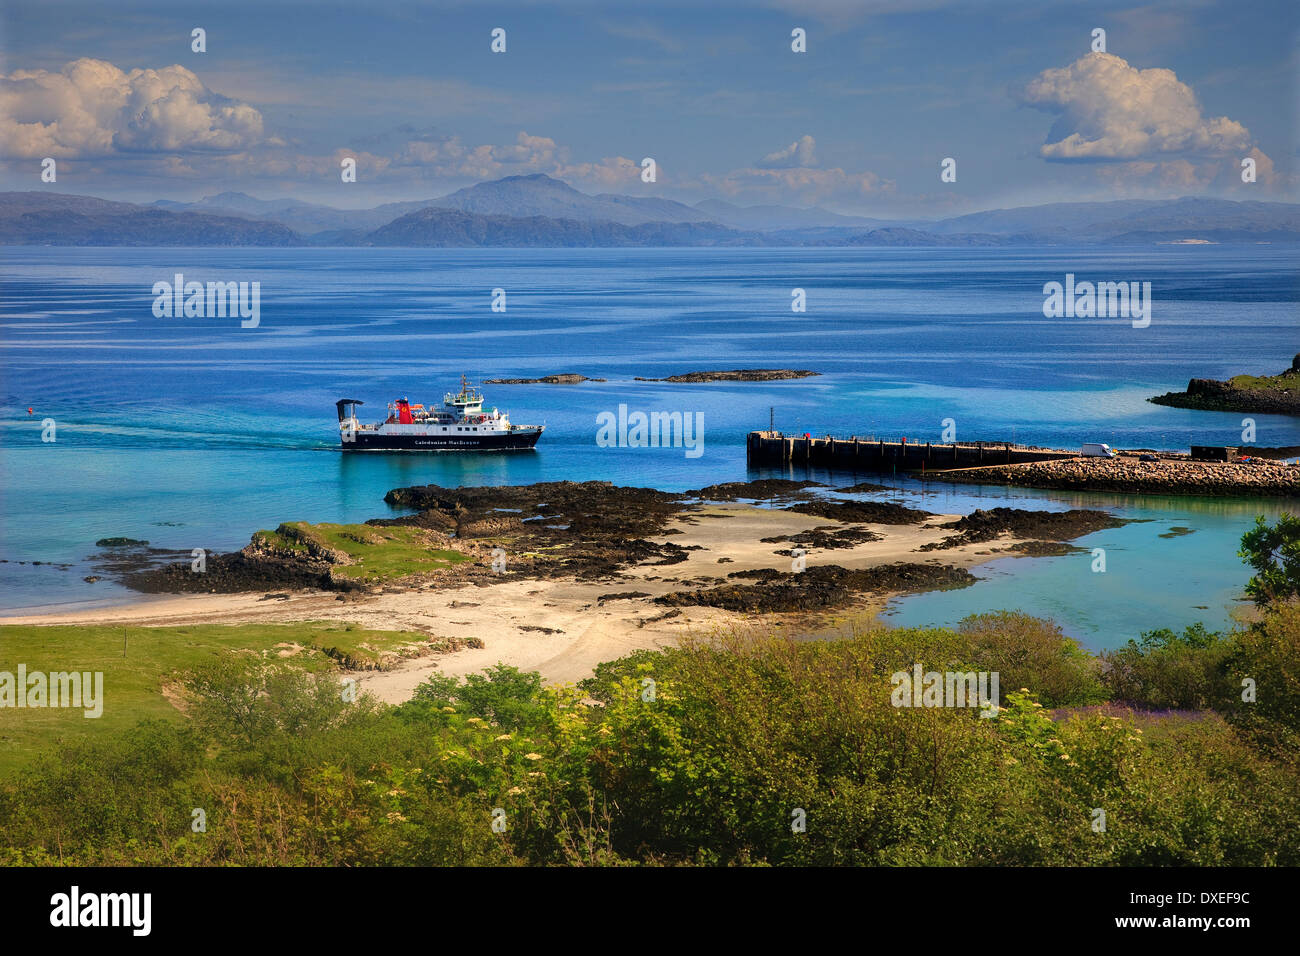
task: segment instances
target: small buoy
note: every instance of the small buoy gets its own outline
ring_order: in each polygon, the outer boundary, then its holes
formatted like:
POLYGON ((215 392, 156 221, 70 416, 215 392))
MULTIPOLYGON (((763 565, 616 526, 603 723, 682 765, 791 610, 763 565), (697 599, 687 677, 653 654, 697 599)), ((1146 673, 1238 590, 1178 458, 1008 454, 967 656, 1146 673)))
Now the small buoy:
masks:
POLYGON ((29 415, 33 414, 33 408, 29 406, 27 410, 29 415))

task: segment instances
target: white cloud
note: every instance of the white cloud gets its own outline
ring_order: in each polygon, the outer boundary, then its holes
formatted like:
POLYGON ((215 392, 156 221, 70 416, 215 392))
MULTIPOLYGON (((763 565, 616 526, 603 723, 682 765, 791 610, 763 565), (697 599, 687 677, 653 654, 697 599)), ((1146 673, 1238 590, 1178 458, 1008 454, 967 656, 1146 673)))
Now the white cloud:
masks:
POLYGON ((799 139, 782 149, 769 154, 756 164, 761 169, 780 169, 796 167, 812 167, 816 165, 815 150, 815 139, 810 135, 806 134, 799 139))
POLYGON ((60 71, 20 70, 0 77, 0 152, 9 157, 95 158, 130 153, 234 152, 255 145, 262 140, 263 123, 260 111, 249 105, 223 97, 206 88, 194 73, 178 65, 157 69, 134 69, 128 74, 107 61, 84 58, 66 64, 60 71))
POLYGON ((866 199, 877 199, 894 192, 896 184, 871 172, 851 173, 839 168, 822 169, 794 168, 776 169, 740 168, 720 176, 704 175, 699 178, 700 185, 734 199, 767 202, 816 204, 831 201, 854 203, 866 199))
POLYGON ((1205 117, 1193 91, 1170 70, 1156 68, 1141 70, 1112 54, 1092 53, 1064 68, 1044 70, 1019 93, 1023 103, 1058 115, 1039 154, 1048 161, 1125 161, 1178 156, 1219 155, 1248 150, 1251 136, 1244 126, 1226 117, 1205 117))
MULTIPOLYGON (((309 183, 338 184, 341 159, 355 159, 359 182, 371 190, 431 186, 433 191, 520 174, 546 173, 583 190, 644 193, 639 159, 619 155, 580 159, 553 138, 520 130, 512 142, 468 144, 458 136, 398 128, 386 142, 345 142, 328 151, 301 151, 292 139, 263 130, 263 117, 254 105, 214 93, 191 71, 178 65, 125 72, 109 62, 87 58, 69 62, 61 71, 21 70, 0 77, 0 156, 12 162, 50 156, 80 164, 79 169, 101 178, 115 174, 131 181, 168 180, 210 183, 213 189, 233 185, 271 195, 309 183)), ((856 202, 893 193, 894 184, 872 173, 817 168, 816 141, 805 135, 749 167, 679 179, 660 163, 658 186, 761 202, 856 202)))
POLYGON ((394 165, 398 167, 419 167, 425 176, 452 179, 486 179, 537 172, 552 172, 564 163, 567 153, 552 139, 521 131, 513 144, 466 146, 457 136, 409 141, 396 152, 394 165))
POLYGON ((569 148, 558 145, 554 139, 521 131, 513 144, 466 146, 457 136, 409 141, 396 152, 394 168, 416 167, 429 178, 452 180, 487 180, 512 175, 543 173, 577 184, 600 188, 623 186, 638 182, 641 170, 639 163, 628 157, 616 156, 588 162, 573 162, 569 148))
POLYGON ((1221 194, 1234 194, 1232 198, 1264 198, 1264 194, 1273 199, 1273 192, 1289 185, 1288 180, 1276 173, 1272 159, 1255 147, 1239 156, 1234 155, 1195 161, 1180 159, 1161 161, 1136 161, 1098 166, 1098 178, 1113 188, 1116 195, 1165 197, 1171 194, 1193 194, 1208 191, 1221 194), (1241 158, 1254 158, 1256 167, 1256 181, 1248 185, 1241 180, 1241 158))
MULTIPOLYGON (((596 162, 565 164, 555 170, 554 175, 567 181, 574 185, 605 189, 640 185, 642 169, 639 163, 629 158, 621 157, 606 157, 596 162)), ((662 165, 657 169, 662 174, 662 165)))

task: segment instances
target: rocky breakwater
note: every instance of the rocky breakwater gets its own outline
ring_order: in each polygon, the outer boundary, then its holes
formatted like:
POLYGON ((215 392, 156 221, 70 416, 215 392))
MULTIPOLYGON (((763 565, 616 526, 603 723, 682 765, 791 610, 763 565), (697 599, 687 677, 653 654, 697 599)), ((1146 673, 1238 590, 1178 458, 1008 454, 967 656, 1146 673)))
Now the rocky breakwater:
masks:
POLYGON ((1258 459, 1247 463, 1195 461, 1187 458, 1163 458, 1157 461, 1142 461, 1134 456, 1123 455, 1113 459, 1085 457, 1022 464, 989 466, 928 473, 928 480, 1052 489, 1171 495, 1264 497, 1300 497, 1300 467, 1258 459))

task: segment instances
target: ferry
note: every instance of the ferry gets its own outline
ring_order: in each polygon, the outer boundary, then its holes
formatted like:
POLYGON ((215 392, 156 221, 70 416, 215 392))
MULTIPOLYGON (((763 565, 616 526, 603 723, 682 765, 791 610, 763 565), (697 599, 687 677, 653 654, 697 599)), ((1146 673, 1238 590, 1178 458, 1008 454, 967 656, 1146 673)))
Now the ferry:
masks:
POLYGON ((484 410, 482 394, 462 376, 460 392, 446 393, 441 409, 428 408, 404 398, 388 403, 388 416, 383 422, 364 424, 358 421, 356 408, 365 403, 356 399, 341 399, 336 402, 342 451, 496 451, 533 449, 544 430, 545 425, 518 425, 510 423, 508 414, 493 408, 484 410))

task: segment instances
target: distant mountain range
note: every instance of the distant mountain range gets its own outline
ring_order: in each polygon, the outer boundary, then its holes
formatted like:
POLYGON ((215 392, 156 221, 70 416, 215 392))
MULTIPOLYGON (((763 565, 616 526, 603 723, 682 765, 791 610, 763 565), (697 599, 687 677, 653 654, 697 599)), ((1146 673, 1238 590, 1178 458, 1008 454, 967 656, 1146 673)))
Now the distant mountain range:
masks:
POLYGON ((461 247, 469 246, 540 247, 660 246, 762 244, 762 234, 744 234, 712 222, 642 222, 632 225, 606 220, 589 221, 541 216, 482 215, 453 209, 429 207, 405 215, 366 236, 362 245, 461 247))
POLYGON ((630 226, 653 222, 706 222, 711 219, 705 212, 673 200, 603 194, 592 196, 582 193, 563 182, 543 174, 510 177, 465 188, 428 204, 432 206, 486 216, 523 218, 536 217, 592 223, 607 222, 630 226))
POLYGON ((0 244, 285 246, 306 245, 466 247, 478 246, 531 247, 738 245, 753 246, 975 246, 1058 243, 1148 243, 1199 240, 1214 242, 1300 242, 1300 204, 1194 198, 1053 204, 980 212, 936 221, 886 220, 842 215, 823 209, 769 205, 742 207, 715 198, 691 205, 664 199, 603 194, 587 195, 550 176, 538 174, 489 181, 429 200, 390 203, 368 209, 342 209, 290 199, 264 200, 233 191, 186 203, 164 200, 144 205, 42 191, 0 193, 0 244))
POLYGON ((819 228, 853 229, 859 232, 880 226, 901 226, 913 223, 836 214, 819 207, 799 208, 776 205, 763 205, 743 207, 718 199, 711 199, 696 203, 694 208, 703 212, 715 221, 734 227, 768 231, 819 228))
POLYGON ((539 174, 510 177, 469 187, 436 199, 386 204, 372 209, 346 210, 292 200, 260 200, 243 193, 227 192, 191 203, 160 201, 153 205, 173 211, 189 211, 276 221, 305 236, 328 232, 370 232, 388 224, 403 215, 429 208, 455 210, 484 217, 541 218, 589 223, 605 222, 631 226, 651 222, 706 222, 711 218, 706 212, 675 201, 604 194, 594 196, 583 193, 552 177, 539 174))
POLYGON ((154 203, 154 207, 174 212, 190 212, 276 222, 305 237, 325 232, 340 231, 368 232, 387 224, 402 215, 428 205, 427 201, 389 203, 369 209, 351 210, 287 199, 275 200, 261 200, 240 192, 227 192, 188 203, 161 200, 154 203))
POLYGON ((1294 241, 1300 229, 1300 205, 1294 204, 1195 198, 1182 198, 1174 200, 1125 200, 1097 203, 1061 203, 974 213, 927 225, 928 230, 939 234, 976 233, 1029 236, 1039 240, 1052 238, 1076 241, 1169 241, 1194 237, 1214 241, 1256 241, 1277 239, 1294 241))
POLYGON ((300 244, 301 240, 292 230, 280 223, 216 215, 178 213, 146 206, 108 201, 92 197, 40 192, 0 192, 0 245, 29 244, 107 246, 124 245, 193 246, 284 246, 300 244))

